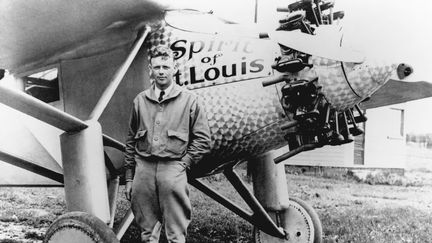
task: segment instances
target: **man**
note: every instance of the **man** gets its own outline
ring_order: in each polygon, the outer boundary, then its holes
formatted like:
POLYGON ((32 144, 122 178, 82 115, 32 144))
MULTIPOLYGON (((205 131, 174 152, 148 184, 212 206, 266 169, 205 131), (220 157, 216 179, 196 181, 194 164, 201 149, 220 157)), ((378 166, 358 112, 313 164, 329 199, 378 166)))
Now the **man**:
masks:
POLYGON ((126 197, 130 200, 135 218, 142 231, 141 238, 143 242, 158 242, 161 226, 165 224, 165 231, 169 242, 185 242, 185 237, 191 214, 191 207, 187 185, 186 170, 193 164, 201 160, 204 155, 210 151, 211 143, 210 132, 206 115, 203 107, 198 100, 198 97, 189 91, 181 89, 178 85, 173 82, 173 76, 176 70, 173 54, 169 48, 162 46, 158 46, 150 54, 150 76, 154 81, 152 87, 138 94, 134 101, 126 144, 125 161, 126 197))

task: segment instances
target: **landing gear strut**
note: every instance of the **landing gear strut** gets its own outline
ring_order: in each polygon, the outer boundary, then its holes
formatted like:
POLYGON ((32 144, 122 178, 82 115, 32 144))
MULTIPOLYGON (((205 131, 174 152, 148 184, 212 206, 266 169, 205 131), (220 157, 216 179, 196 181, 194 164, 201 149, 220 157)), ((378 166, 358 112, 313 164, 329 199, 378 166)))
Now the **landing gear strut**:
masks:
POLYGON ((271 151, 261 156, 248 162, 251 167, 254 189, 254 193, 257 199, 268 213, 276 225, 284 229, 285 234, 285 238, 276 237, 268 234, 255 227, 254 232, 254 241, 257 243, 289 243, 293 242, 308 243, 322 243, 322 228, 321 223, 317 214, 313 208, 300 199, 289 197, 284 164, 275 164, 273 161, 274 155, 271 151))

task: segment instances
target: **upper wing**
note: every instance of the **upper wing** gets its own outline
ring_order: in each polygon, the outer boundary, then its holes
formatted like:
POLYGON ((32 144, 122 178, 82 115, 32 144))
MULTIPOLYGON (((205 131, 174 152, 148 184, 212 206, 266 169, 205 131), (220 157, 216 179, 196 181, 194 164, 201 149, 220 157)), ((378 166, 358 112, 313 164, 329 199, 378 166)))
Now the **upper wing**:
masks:
POLYGON ((368 101, 361 103, 361 107, 367 109, 373 108, 400 103, 430 97, 432 97, 432 83, 422 81, 416 82, 409 82, 390 80, 375 93, 371 97, 368 101))

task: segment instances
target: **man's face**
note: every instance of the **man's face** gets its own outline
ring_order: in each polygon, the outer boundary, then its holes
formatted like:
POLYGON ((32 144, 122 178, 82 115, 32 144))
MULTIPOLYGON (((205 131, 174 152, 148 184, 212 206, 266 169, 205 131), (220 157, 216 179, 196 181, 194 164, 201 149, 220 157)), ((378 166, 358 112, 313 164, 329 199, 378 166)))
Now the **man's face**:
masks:
POLYGON ((151 76, 155 81, 156 86, 160 89, 165 89, 171 85, 174 73, 176 72, 176 68, 173 59, 168 57, 160 56, 159 57, 155 57, 151 59, 150 68, 151 72, 151 76))

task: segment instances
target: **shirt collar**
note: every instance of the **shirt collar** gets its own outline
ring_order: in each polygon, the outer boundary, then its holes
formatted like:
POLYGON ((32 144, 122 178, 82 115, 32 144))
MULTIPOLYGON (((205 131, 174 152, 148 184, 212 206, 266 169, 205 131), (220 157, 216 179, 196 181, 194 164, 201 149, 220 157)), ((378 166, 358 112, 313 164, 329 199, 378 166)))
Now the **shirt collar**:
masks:
MULTIPOLYGON (((174 82, 172 81, 169 87, 168 87, 164 90, 165 92, 165 97, 170 93, 174 86, 174 82)), ((154 89, 156 97, 159 97, 160 95, 161 90, 155 85, 154 84, 154 89)))
MULTIPOLYGON (((180 86, 173 82, 172 87, 173 88, 169 91, 171 92, 167 94, 163 100, 164 101, 169 100, 175 98, 181 93, 183 89, 180 86)), ((158 97, 156 97, 156 86, 154 82, 151 87, 148 89, 144 91, 144 95, 149 99, 155 102, 158 102, 158 97)), ((158 91, 160 92, 160 90, 158 91)), ((158 94, 160 95, 160 93, 158 94)))

